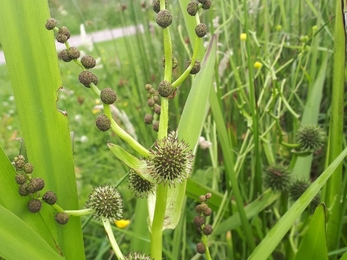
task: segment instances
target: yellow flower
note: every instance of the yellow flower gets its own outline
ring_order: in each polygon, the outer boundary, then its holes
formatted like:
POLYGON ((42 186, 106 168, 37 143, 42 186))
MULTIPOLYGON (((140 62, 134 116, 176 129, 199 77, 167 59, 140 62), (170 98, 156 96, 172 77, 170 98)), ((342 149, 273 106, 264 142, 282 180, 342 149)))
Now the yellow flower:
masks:
POLYGON ((248 36, 244 33, 240 34, 240 40, 242 41, 246 41, 247 37, 248 36))
POLYGON ((115 224, 117 227, 122 229, 127 227, 130 223, 130 220, 126 220, 122 219, 121 220, 117 220, 116 219, 115 224))
POLYGON ((261 62, 256 61, 254 64, 254 68, 259 69, 263 66, 261 62))

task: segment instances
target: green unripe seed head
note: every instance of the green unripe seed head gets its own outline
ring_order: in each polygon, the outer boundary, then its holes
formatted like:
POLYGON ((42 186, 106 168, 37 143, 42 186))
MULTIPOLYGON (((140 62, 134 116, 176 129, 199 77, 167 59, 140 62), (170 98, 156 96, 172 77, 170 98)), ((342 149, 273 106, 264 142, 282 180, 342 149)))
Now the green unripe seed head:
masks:
POLYGON ((96 120, 96 124, 97 128, 101 131, 105 131, 109 130, 111 126, 111 122, 109 118, 105 115, 99 115, 96 120))
POLYGON ((55 219, 57 223, 63 225, 67 224, 69 219, 69 215, 67 213, 63 212, 60 212, 56 214, 55 219))
POLYGON ((128 187, 130 191, 134 194, 136 198, 143 198, 148 197, 149 193, 153 193, 153 190, 155 186, 154 184, 144 179, 138 174, 134 171, 132 169, 129 173, 129 185, 128 187))
POLYGON ((45 26, 47 30, 53 30, 56 26, 57 22, 54 18, 51 18, 47 19, 45 26))
POLYGON ((196 35, 200 38, 204 37, 205 36, 207 32, 207 28, 206 24, 202 23, 201 23, 199 24, 195 27, 195 29, 196 35))
POLYGON ((65 49, 63 50, 58 54, 58 58, 64 61, 65 62, 70 62, 72 59, 69 55, 67 50, 65 49))
POLYGON ((82 57, 81 62, 83 66, 87 69, 91 69, 91 68, 95 67, 96 63, 96 61, 92 56, 86 55, 82 57))
POLYGON ((43 196, 42 198, 47 204, 52 205, 56 203, 57 199, 57 198, 56 194, 52 191, 47 191, 43 196))
POLYGON ((26 181, 26 176, 23 174, 16 174, 15 179, 16 183, 19 184, 24 184, 26 181))
POLYGON ((67 51, 68 54, 71 59, 76 59, 80 57, 80 51, 75 47, 70 47, 67 51))
POLYGON ((152 124, 153 120, 153 116, 150 114, 146 114, 144 118, 144 122, 147 124, 152 124))
POLYGON ((31 174, 33 172, 34 168, 34 166, 30 163, 26 163, 23 168, 25 173, 27 174, 31 174))
POLYGON ((198 3, 196 2, 189 2, 187 6, 187 11, 189 15, 194 16, 195 16, 198 10, 198 3))
POLYGON ((94 74, 89 71, 82 71, 79 75, 79 80, 85 87, 90 88, 89 84, 94 83, 94 85, 97 85, 98 83, 98 79, 94 74))
POLYGON ((33 199, 29 201, 28 206, 29 211, 33 213, 39 212, 42 206, 42 204, 40 200, 36 199, 33 199))
POLYGON ((110 88, 107 88, 103 89, 100 93, 100 99, 101 99, 103 103, 108 104, 112 104, 116 101, 117 97, 117 96, 114 90, 110 88))
POLYGON ((172 16, 170 12, 166 9, 162 10, 160 10, 157 15, 156 22, 160 27, 165 28, 169 26, 172 22, 172 16))
POLYGON ((165 80, 164 80, 160 82, 158 88, 158 92, 160 96, 165 97, 169 97, 172 92, 173 92, 173 88, 170 82, 169 82, 165 80))

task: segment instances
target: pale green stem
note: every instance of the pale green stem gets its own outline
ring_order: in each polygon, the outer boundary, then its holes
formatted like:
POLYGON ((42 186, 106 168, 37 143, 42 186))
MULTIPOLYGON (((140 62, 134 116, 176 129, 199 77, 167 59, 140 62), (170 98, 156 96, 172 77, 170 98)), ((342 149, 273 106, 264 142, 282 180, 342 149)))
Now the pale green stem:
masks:
POLYGON ((75 216, 83 216, 90 215, 94 213, 94 210, 92 209, 82 209, 80 210, 65 210, 64 212, 68 214, 68 215, 75 216))
POLYGON ((207 260, 212 260, 208 246, 208 239, 206 235, 202 235, 202 241, 206 247, 206 250, 205 255, 207 260))
POLYGON ((109 220, 106 218, 102 217, 102 222, 103 224, 108 237, 112 248, 114 252, 118 259, 124 259, 124 257, 117 243, 112 230, 109 220))

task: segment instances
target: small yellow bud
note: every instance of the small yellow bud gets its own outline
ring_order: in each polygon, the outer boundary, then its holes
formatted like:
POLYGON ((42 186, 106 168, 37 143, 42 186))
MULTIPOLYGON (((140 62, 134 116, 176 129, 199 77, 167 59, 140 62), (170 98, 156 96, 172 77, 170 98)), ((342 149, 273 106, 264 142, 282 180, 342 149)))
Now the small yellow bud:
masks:
POLYGON ((282 30, 282 26, 281 25, 277 25, 276 28, 277 31, 281 31, 282 30))
POLYGON ((259 69, 263 66, 261 62, 256 61, 254 64, 254 68, 259 69))
POLYGON ((242 41, 246 41, 247 37, 248 36, 244 33, 240 34, 240 40, 242 41))
POLYGON ((117 220, 116 219, 115 224, 117 227, 122 229, 127 227, 130 223, 130 220, 126 220, 122 219, 121 220, 117 220))

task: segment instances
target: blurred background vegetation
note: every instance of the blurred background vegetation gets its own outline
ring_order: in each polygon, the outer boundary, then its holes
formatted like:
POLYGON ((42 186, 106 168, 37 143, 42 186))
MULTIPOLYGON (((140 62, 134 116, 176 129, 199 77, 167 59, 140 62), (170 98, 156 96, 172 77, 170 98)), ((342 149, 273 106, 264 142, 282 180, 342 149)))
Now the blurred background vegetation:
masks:
MULTIPOLYGON (((329 119, 333 38, 332 33, 333 23, 329 22, 334 14, 333 1, 300 1, 254 0, 249 2, 250 28, 252 39, 252 59, 260 62, 264 66, 256 71, 255 78, 256 94, 262 96, 258 104, 260 110, 264 111, 273 91, 269 78, 280 83, 285 79, 284 94, 291 108, 298 114, 302 115, 309 94, 324 60, 328 59, 324 77, 324 95, 320 106, 319 123, 327 130, 329 119)), ((81 51, 98 59, 98 68, 93 71, 99 78, 99 89, 110 87, 116 91, 118 97, 116 107, 125 113, 134 129, 138 139, 145 147, 150 147, 157 137, 151 126, 143 124, 144 115, 151 112, 147 105, 147 94, 144 88, 145 84, 157 85, 163 76, 162 61, 163 52, 161 31, 155 23, 155 16, 150 1, 72 0, 49 0, 51 16, 58 20, 58 26, 67 26, 73 36, 80 35, 80 27, 82 23, 87 33, 102 30, 142 24, 144 32, 110 41, 94 43, 92 50, 87 46, 80 46, 81 51)), ((245 203, 249 202, 250 163, 252 154, 242 149, 247 129, 248 98, 244 89, 248 73, 245 47, 239 36, 243 31, 242 0, 212 0, 212 8, 201 15, 201 21, 207 24, 210 32, 205 39, 206 44, 213 33, 217 33, 219 38, 217 62, 215 69, 215 84, 221 91, 221 105, 225 112, 224 117, 233 145, 233 152, 238 156, 241 149, 244 153, 239 170, 240 181, 245 198, 245 203)), ((75 168, 81 208, 93 186, 105 184, 116 184, 129 170, 111 154, 106 145, 108 141, 126 146, 114 135, 97 131, 94 120, 102 111, 94 107, 101 102, 78 82, 79 68, 73 64, 60 61, 63 89, 58 91, 57 108, 67 112, 74 145, 75 168)), ((0 145, 11 160, 20 150, 21 127, 16 111, 15 102, 5 65, 0 65, 0 145)), ((222 156, 218 157, 218 169, 212 167, 211 157, 212 151, 198 148, 194 171, 192 178, 222 194, 226 188, 222 156)), ((186 48, 190 47, 181 12, 176 1, 169 1, 169 8, 175 17, 171 29, 174 53, 180 63, 173 73, 175 79, 182 73, 189 58, 186 48)), ((110 259, 110 248, 102 227, 97 222, 92 222, 84 229, 87 259, 110 259)), ((195 245, 200 236, 192 223, 196 201, 188 198, 181 230, 185 229, 184 247, 179 250, 184 260, 195 256, 195 245)), ((170 102, 170 129, 176 129, 191 82, 189 78, 179 89, 177 97, 170 102)), ((286 132, 287 142, 293 141, 295 131, 301 122, 284 108, 279 112, 282 131, 286 132)), ((231 249, 226 237, 222 235, 211 242, 211 251, 215 259, 225 259, 231 249)), ((126 182, 119 186, 125 200, 125 218, 133 220, 136 203, 128 190, 126 182)), ((277 133, 273 128, 266 137, 271 143, 277 161, 287 161, 288 151, 276 145, 277 133)), ((202 135, 215 144, 216 139, 212 123, 208 121, 202 135)), ((324 160, 314 160, 311 177, 315 179, 324 167, 324 160)), ((165 244, 166 252, 164 259, 178 259, 169 253, 174 245, 172 239, 168 239, 165 244)), ((270 117, 264 114, 259 131, 264 132, 272 122, 270 117)), ((126 250, 134 234, 126 236, 120 231, 121 244, 126 250)), ((237 229, 236 236, 243 237, 242 231, 237 229)), ((264 154, 263 165, 270 164, 264 154)), ((220 156, 219 147, 215 146, 216 154, 220 156)), ((325 157, 324 150, 316 159, 325 157)), ((164 234, 169 238, 173 235, 171 231, 164 234)), ((259 240, 264 235, 259 228, 259 240)), ((271 218, 268 225, 277 220, 271 218)), ((124 121, 118 123, 125 128, 124 121)), ((238 256, 242 259, 242 249, 238 256)))

